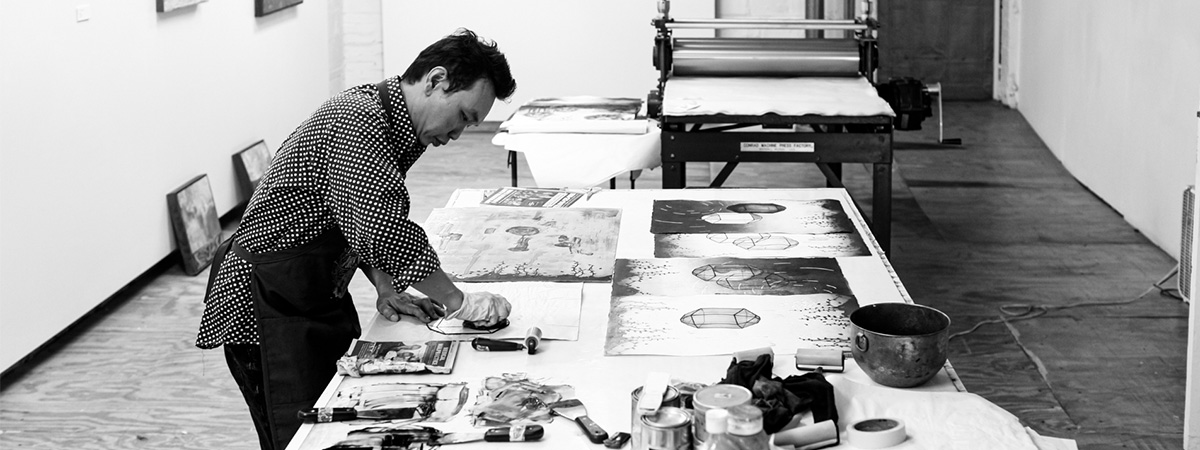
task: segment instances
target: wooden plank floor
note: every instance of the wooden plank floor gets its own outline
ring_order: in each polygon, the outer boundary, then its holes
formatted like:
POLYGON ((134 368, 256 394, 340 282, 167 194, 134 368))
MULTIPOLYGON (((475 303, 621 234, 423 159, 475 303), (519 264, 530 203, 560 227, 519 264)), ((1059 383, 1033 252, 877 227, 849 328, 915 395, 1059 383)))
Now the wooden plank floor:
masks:
MULTIPOLYGON (((1072 179, 1016 112, 992 103, 948 103, 946 136, 963 138, 965 146, 936 146, 936 122, 926 121, 926 131, 897 133, 892 261, 915 301, 942 309, 954 319, 953 331, 965 330, 978 321, 999 318, 998 306, 1006 304, 1067 305, 1079 302, 1116 302, 1135 298, 1171 269, 1176 262, 1129 226, 1121 217, 1072 179)), ((107 313, 94 318, 25 368, 10 373, 0 387, 0 448, 55 449, 256 449, 255 433, 219 351, 201 351, 193 347, 207 272, 190 278, 174 267, 131 286, 107 313)), ((1129 305, 1061 309, 1032 320, 989 325, 953 342, 950 357, 968 389, 1000 405, 1043 434, 1076 439, 1086 449, 1179 449, 1182 439, 1187 310, 1183 303, 1153 293, 1129 305)), ((430 150, 409 173, 414 219, 422 220, 457 188, 495 187, 509 184, 504 152, 490 145, 489 133, 468 133, 456 145, 430 150)), ((742 164, 726 184, 732 187, 822 187, 820 173, 812 166, 791 164, 742 164)), ((869 213, 870 177, 866 167, 846 165, 847 187, 869 213)), ((373 291, 360 275, 352 287, 365 320, 373 311, 373 291)), ((707 166, 689 165, 689 186, 706 182, 707 166)), ((636 182, 640 188, 658 188, 660 172, 648 171, 636 182)), ((533 183, 522 169, 522 184, 533 183)))

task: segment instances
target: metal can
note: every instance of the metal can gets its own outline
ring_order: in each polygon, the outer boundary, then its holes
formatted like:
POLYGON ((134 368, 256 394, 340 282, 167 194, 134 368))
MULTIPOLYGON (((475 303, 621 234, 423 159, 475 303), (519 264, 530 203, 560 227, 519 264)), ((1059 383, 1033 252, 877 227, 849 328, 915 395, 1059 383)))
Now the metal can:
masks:
MULTIPOLYGON (((642 415, 638 413, 637 408, 640 398, 642 387, 639 387, 631 392, 631 448, 637 450, 641 440, 641 435, 640 431, 642 422, 641 421, 642 415)), ((661 406, 666 407, 682 407, 682 398, 679 391, 673 386, 668 385, 666 390, 663 395, 661 406)))
POLYGON ((693 398, 694 417, 692 423, 692 432, 697 446, 704 443, 708 436, 705 426, 704 416, 708 410, 716 408, 729 409, 740 405, 749 404, 752 398, 752 392, 742 386, 727 384, 719 384, 703 388, 696 392, 693 398))
POLYGON ((692 420, 691 414, 681 408, 668 406, 660 408, 657 413, 640 417, 641 426, 639 443, 632 450, 692 450, 690 427, 692 420))

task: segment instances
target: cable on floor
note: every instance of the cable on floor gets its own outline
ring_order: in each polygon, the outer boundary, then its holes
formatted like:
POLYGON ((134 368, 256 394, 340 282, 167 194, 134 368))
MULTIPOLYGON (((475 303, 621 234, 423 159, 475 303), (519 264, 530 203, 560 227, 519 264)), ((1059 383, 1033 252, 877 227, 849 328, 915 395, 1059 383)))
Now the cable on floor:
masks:
POLYGON ((1002 305, 998 309, 1001 314, 999 318, 980 321, 967 330, 949 335, 948 339, 952 339, 970 334, 974 332, 984 325, 1013 322, 1041 317, 1051 311, 1061 310, 1078 307, 1126 305, 1138 301, 1157 289, 1161 296, 1182 300, 1177 288, 1166 288, 1161 285, 1178 274, 1179 266, 1177 265, 1170 272, 1157 282, 1137 296, 1131 299, 1107 302, 1079 302, 1063 305, 1046 305, 1012 304, 1002 305))

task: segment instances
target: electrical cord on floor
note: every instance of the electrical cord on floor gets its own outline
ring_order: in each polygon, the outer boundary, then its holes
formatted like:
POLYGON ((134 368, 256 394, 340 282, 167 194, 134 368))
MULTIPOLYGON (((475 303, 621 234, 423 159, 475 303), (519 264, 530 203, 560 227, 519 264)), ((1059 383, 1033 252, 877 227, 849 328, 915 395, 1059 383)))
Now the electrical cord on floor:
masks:
POLYGON ((1178 273, 1179 267, 1177 264, 1168 274, 1136 297, 1126 300, 1107 302, 1079 302, 1063 305, 1042 305, 1014 304, 1002 305, 998 309, 1001 314, 1000 318, 980 321, 967 330, 949 335, 949 339, 964 336, 974 332, 984 325, 1018 321, 1031 319, 1043 316, 1049 312, 1077 307, 1125 305, 1138 301, 1157 289, 1162 296, 1182 300, 1177 288, 1166 288, 1161 286, 1178 273))

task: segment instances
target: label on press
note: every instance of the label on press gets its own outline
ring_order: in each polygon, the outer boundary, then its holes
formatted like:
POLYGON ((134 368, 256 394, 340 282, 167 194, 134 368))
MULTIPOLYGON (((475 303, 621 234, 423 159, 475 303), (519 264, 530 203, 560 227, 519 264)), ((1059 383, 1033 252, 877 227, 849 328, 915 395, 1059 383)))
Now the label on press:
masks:
POLYGON ((815 152, 815 143, 807 142, 740 142, 740 150, 746 152, 804 152, 806 153, 815 152))

